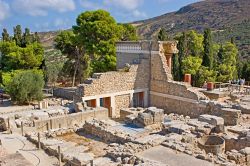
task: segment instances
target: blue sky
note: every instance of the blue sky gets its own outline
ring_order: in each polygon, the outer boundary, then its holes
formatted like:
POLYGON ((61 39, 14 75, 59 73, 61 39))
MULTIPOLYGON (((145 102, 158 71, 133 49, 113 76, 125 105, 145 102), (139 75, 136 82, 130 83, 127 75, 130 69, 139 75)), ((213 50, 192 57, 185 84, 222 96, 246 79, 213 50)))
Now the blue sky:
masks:
POLYGON ((82 12, 89 10, 104 9, 110 12, 113 17, 119 22, 123 23, 128 22, 149 18, 170 12, 175 11, 184 6, 188 4, 200 1, 201 0, 0 0, 0 29, 7 28, 10 33, 12 33, 13 26, 19 24, 23 27, 29 27, 33 31, 46 31, 71 28, 70 27, 75 24, 76 17, 82 12))

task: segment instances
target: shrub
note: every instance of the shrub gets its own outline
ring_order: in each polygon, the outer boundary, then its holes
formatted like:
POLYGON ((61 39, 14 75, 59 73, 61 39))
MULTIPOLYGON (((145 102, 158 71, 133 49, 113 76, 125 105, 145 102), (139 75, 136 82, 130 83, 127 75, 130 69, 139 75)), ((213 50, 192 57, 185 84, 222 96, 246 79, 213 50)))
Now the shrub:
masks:
POLYGON ((44 84, 43 76, 40 72, 32 70, 26 70, 28 71, 23 71, 15 75, 7 86, 8 91, 11 97, 11 100, 19 104, 26 104, 32 102, 30 101, 38 100, 38 101, 42 99, 43 95, 42 91, 44 84))

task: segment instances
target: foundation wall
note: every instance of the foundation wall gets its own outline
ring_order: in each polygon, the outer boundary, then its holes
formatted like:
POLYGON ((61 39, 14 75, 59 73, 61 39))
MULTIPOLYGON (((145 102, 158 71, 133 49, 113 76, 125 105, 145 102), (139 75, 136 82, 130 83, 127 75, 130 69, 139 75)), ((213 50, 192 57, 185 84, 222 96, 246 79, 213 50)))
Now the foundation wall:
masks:
POLYGON ((199 115, 207 113, 206 112, 206 106, 203 105, 198 103, 199 102, 194 103, 171 98, 164 97, 152 95, 150 95, 151 105, 152 106, 154 106, 158 108, 164 109, 165 113, 169 114, 170 113, 175 113, 186 116, 190 116, 192 118, 197 118, 199 115))
POLYGON ((73 100, 74 93, 75 95, 76 88, 57 88, 53 89, 53 96, 62 98, 70 100, 73 100))
POLYGON ((75 126, 78 126, 85 123, 85 121, 95 119, 103 120, 104 119, 108 119, 108 110, 104 108, 101 108, 97 110, 92 110, 84 112, 80 112, 63 116, 55 117, 43 120, 35 121, 34 122, 34 127, 39 131, 46 131, 49 129, 67 128, 71 128, 75 126))

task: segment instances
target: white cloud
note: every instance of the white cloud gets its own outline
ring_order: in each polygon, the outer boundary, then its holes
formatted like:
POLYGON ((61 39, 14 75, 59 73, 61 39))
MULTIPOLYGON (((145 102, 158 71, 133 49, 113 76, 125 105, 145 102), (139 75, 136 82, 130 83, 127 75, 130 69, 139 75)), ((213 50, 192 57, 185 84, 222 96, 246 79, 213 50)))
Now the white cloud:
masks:
POLYGON ((100 3, 94 2, 91 0, 79 0, 81 6, 86 9, 91 10, 104 9, 112 12, 112 11, 117 15, 127 18, 143 18, 147 17, 146 13, 142 11, 139 10, 139 7, 144 4, 144 0, 104 0, 101 2, 100 3))
POLYGON ((73 11, 75 8, 75 4, 73 0, 14 0, 12 4, 11 4, 13 8, 16 12, 23 13, 33 16, 45 16, 48 14, 48 10, 54 10, 58 12, 60 12, 73 11))
POLYGON ((123 9, 130 10, 134 10, 138 8, 142 3, 143 5, 143 0, 104 0, 104 4, 111 6, 115 6, 120 8, 123 9))
POLYGON ((3 21, 4 20, 9 16, 10 12, 10 8, 8 4, 1 0, 0 1, 0 21, 3 21))
POLYGON ((81 6, 86 9, 93 10, 101 9, 102 8, 103 10, 104 6, 101 5, 90 1, 91 0, 81 0, 79 1, 81 6))

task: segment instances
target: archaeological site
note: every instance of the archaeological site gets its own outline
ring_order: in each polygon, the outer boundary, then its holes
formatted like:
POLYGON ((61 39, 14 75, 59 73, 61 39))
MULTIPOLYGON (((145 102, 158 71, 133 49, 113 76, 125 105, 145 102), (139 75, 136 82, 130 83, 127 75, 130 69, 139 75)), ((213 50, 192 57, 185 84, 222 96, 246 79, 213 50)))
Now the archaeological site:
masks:
POLYGON ((250 86, 241 87, 237 85, 208 84, 207 88, 197 88, 191 86, 191 75, 186 74, 182 82, 174 81, 171 73, 172 55, 178 52, 176 41, 136 41, 132 42, 126 41, 116 43, 117 71, 102 73, 94 73, 92 77, 85 80, 83 84, 70 88, 55 88, 52 95, 42 100, 36 105, 7 107, 3 104, 0 108, 0 149, 0 165, 28 165, 50 166, 54 165, 77 166, 120 166, 125 165, 148 166, 207 166, 211 165, 236 166, 250 166, 250 86))

